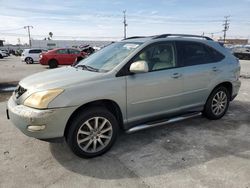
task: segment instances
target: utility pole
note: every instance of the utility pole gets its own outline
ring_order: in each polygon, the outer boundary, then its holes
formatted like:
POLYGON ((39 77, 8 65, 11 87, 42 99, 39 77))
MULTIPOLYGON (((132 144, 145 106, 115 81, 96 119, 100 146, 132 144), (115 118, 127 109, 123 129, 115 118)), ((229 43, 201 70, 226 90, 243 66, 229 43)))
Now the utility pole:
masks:
POLYGON ((24 29, 27 29, 28 33, 29 41, 29 45, 31 49, 32 44, 31 46, 31 39, 30 32, 30 28, 33 28, 33 26, 31 26, 27 25, 29 26, 24 26, 24 29))
POLYGON ((224 33, 223 38, 224 44, 226 41, 226 32, 227 32, 229 28, 229 23, 230 25, 229 21, 231 20, 227 19, 231 16, 225 16, 224 25, 223 23, 224 29, 222 30, 224 33))
POLYGON ((124 39, 126 39, 126 28, 128 25, 126 21, 126 10, 123 11, 124 19, 123 23, 124 25, 124 39))

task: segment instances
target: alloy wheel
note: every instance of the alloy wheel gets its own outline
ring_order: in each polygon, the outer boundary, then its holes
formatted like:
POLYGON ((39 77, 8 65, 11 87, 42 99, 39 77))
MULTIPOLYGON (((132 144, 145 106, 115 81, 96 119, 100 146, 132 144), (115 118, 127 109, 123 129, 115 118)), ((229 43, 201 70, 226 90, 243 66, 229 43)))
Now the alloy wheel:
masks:
POLYGON ((227 106, 227 102, 228 102, 226 93, 224 91, 220 91, 218 92, 214 95, 214 96, 212 100, 212 112, 217 116, 221 115, 225 110, 227 106))
POLYGON ((31 58, 27 58, 26 61, 27 64, 32 64, 33 63, 31 58))
POLYGON ((90 153, 95 153, 101 150, 107 146, 110 142, 112 137, 113 131, 111 123, 105 118, 103 117, 94 117, 89 119, 82 124, 78 130, 77 135, 77 143, 80 148, 85 152, 90 153))

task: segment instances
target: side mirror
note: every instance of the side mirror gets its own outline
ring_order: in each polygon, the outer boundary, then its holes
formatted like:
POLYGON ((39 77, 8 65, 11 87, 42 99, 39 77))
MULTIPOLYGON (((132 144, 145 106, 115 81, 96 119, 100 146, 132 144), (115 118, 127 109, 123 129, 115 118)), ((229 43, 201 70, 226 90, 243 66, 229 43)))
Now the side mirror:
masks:
POLYGON ((135 61, 137 62, 133 62, 130 66, 130 69, 129 69, 131 73, 144 73, 149 71, 149 69, 148 65, 146 61, 135 61))

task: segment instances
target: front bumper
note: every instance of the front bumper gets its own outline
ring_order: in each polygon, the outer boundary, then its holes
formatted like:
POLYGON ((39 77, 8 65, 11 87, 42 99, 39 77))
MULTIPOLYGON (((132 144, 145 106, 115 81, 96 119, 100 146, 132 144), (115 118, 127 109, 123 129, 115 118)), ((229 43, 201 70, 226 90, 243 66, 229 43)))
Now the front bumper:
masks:
POLYGON ((48 63, 46 59, 44 58, 40 58, 39 61, 40 64, 43 65, 48 65, 48 63))
POLYGON ((12 96, 8 101, 7 108, 7 114, 14 125, 19 129, 26 135, 32 137, 40 139, 48 139, 62 137, 64 136, 64 131, 68 120, 71 114, 75 111, 77 107, 58 108, 52 109, 41 110, 32 108, 22 105, 17 105, 12 96))

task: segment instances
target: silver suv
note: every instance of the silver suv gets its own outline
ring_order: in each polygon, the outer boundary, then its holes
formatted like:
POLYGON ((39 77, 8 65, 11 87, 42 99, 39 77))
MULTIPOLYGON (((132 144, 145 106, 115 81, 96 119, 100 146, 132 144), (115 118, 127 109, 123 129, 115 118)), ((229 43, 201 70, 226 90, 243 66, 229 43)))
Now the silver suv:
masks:
POLYGON ((131 132, 192 117, 201 113, 209 119, 219 119, 226 113, 230 101, 234 99, 238 92, 240 87, 239 77, 240 73, 239 61, 218 43, 207 37, 191 35, 182 35, 165 34, 151 37, 133 37, 119 42, 113 43, 85 59, 75 66, 64 67, 35 74, 20 81, 19 85, 8 102, 7 115, 14 124, 26 135, 44 140, 63 136, 74 153, 81 157, 94 157, 105 153, 114 143, 119 129, 131 132))

